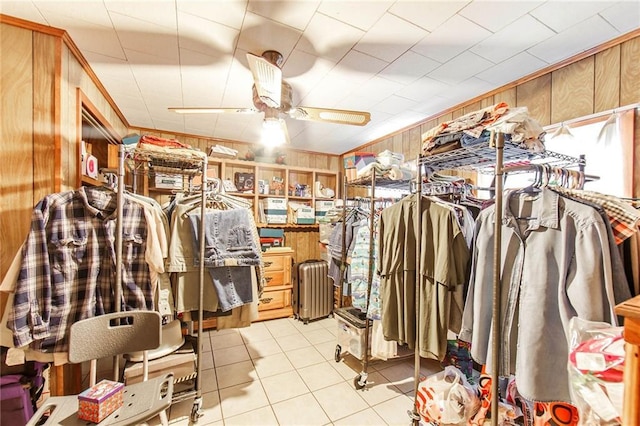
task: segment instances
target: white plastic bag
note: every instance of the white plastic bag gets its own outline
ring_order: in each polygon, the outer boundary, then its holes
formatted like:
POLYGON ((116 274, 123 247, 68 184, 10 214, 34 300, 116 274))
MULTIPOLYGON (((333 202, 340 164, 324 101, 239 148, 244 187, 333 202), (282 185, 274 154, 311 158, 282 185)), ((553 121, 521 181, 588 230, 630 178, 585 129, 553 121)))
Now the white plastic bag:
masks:
POLYGON ((463 373, 455 367, 447 366, 444 371, 428 377, 425 381, 421 382, 418 387, 418 394, 416 400, 416 408, 423 420, 441 425, 464 425, 469 418, 475 414, 480 404, 478 397, 472 386, 468 383, 463 373))

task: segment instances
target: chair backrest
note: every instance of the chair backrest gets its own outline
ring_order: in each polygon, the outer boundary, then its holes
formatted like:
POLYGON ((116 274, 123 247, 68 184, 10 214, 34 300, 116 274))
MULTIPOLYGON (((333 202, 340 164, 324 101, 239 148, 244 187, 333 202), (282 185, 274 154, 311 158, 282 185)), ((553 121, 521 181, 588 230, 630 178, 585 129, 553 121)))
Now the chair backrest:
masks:
POLYGON ((70 327, 69 346, 69 362, 78 363, 102 358, 111 357, 130 352, 150 350, 158 347, 161 342, 161 315, 155 311, 127 311, 102 315, 82 320, 75 323, 70 327))

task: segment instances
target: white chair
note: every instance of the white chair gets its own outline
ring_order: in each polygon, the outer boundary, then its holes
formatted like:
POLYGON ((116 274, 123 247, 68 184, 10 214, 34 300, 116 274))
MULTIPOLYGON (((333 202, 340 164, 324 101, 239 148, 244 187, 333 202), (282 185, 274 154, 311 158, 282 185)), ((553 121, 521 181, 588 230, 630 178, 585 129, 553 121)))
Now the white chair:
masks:
MULTIPOLYGON (((147 351, 158 347, 161 343, 161 318, 158 312, 150 311, 128 311, 103 315, 79 321, 71 325, 69 339, 69 361, 73 363, 91 361, 90 387, 95 384, 97 359, 116 356, 131 352, 144 351, 143 370, 144 381, 124 387, 123 406, 103 420, 99 425, 135 425, 159 415, 163 424, 168 424, 165 410, 171 406, 173 391, 173 374, 170 373, 147 381, 148 369, 148 360, 147 351)), ((78 418, 78 395, 54 397, 47 398, 26 426, 37 426, 46 413, 51 412, 44 425, 86 425, 91 423, 78 418)))

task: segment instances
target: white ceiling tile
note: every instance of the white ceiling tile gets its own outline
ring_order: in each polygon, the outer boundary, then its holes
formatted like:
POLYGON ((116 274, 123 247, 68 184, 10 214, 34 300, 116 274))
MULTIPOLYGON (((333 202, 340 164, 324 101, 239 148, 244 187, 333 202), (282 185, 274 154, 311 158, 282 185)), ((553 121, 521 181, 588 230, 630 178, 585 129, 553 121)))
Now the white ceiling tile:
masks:
POLYGON ((308 24, 311 18, 320 4, 319 0, 286 1, 272 0, 268 1, 260 0, 250 0, 248 6, 247 10, 254 13, 300 30, 304 30, 308 24))
POLYGON ((380 19, 393 3, 393 1, 378 0, 369 2, 357 1, 323 1, 318 10, 321 13, 363 30, 368 30, 380 19))
POLYGON ((3 0, 0 4, 0 13, 21 18, 33 22, 39 23, 45 25, 50 25, 43 15, 33 3, 34 2, 21 0, 17 1, 7 1, 3 0))
POLYGON ((464 101, 472 99, 497 87, 495 85, 475 77, 471 77, 463 82, 454 86, 449 90, 441 93, 440 96, 447 98, 456 103, 456 104, 464 101))
POLYGON ((427 36, 411 50, 440 62, 445 62, 490 36, 492 33, 467 19, 458 15, 454 15, 451 19, 427 36))
MULTIPOLYGON (((174 1, 154 1, 151 6, 148 1, 109 0, 103 0, 106 9, 117 14, 123 15, 170 29, 177 30, 176 9, 176 5, 174 1)), ((85 2, 89 4, 94 2, 85 2)))
POLYGON ((379 73, 380 76, 390 80, 398 82, 405 85, 409 84, 438 67, 440 63, 410 50, 398 58, 379 73))
POLYGON ((440 96, 433 96, 429 98, 429 99, 415 105, 412 110, 420 112, 424 114, 428 117, 434 115, 443 111, 453 106, 455 104, 450 99, 440 96))
POLYGON ((198 135, 202 132, 209 134, 213 134, 213 131, 215 127, 219 114, 211 114, 207 116, 204 120, 200 117, 196 115, 191 115, 183 114, 185 130, 186 129, 197 132, 198 135))
MULTIPOLYGON (((134 51, 150 56, 154 56, 165 59, 166 63, 175 65, 179 64, 177 34, 176 28, 172 30, 152 23, 117 13, 112 12, 111 17, 119 39, 122 45, 125 50, 134 51)), ((128 55, 127 59, 132 60, 128 55)))
POLYGON ((371 97, 350 95, 339 102, 335 105, 335 109, 340 109, 362 111, 370 111, 374 105, 378 103, 382 100, 389 96, 389 93, 385 96, 377 96, 371 97))
POLYGON ((296 48, 300 50, 313 55, 322 57, 335 62, 339 61, 361 38, 364 34, 364 31, 322 14, 317 13, 313 17, 305 31, 296 48))
POLYGON ((427 76, 425 76, 397 92, 398 95, 420 102, 424 101, 435 95, 436 95, 450 89, 449 85, 443 82, 431 78, 427 76))
POLYGON ((252 53, 258 55, 267 50, 275 50, 279 52, 286 58, 291 52, 300 38, 302 32, 274 21, 262 18, 258 15, 248 12, 245 16, 245 18, 237 45, 238 48, 252 53))
POLYGON ((531 11, 530 14, 543 23, 551 28, 556 32, 561 32, 581 22, 595 14, 611 6, 612 1, 591 1, 587 0, 577 1, 555 0, 550 0, 531 11))
MULTIPOLYGON (((152 94, 159 97, 176 98, 181 102, 181 79, 179 70, 177 68, 160 65, 132 65, 131 70, 136 80, 138 86, 143 95, 152 94), (175 96, 177 92, 180 96, 175 96)), ((136 52, 137 55, 144 55, 136 52)))
POLYGON ((354 87, 353 81, 327 75, 317 86, 302 99, 298 103, 310 107, 321 107, 332 108, 348 94, 354 87))
POLYGON ((495 63, 499 63, 508 58, 513 56, 542 41, 555 35, 553 31, 529 15, 525 15, 502 29, 473 47, 471 51, 495 63))
POLYGON ((298 50, 294 50, 287 60, 282 69, 284 78, 292 87, 294 91, 293 96, 294 103, 301 99, 319 83, 335 65, 334 63, 298 50))
POLYGON ((529 49, 528 52, 541 59, 551 64, 558 62, 573 55, 598 45, 617 36, 618 32, 608 23, 603 19, 597 15, 582 22, 559 34, 548 39, 529 49))
POLYGON ((351 92, 349 96, 361 96, 373 100, 381 100, 395 93, 405 87, 404 85, 378 76, 374 76, 351 92))
POLYGON ((230 27, 238 30, 242 27, 245 11, 247 4, 247 0, 219 0, 213 1, 191 0, 177 0, 176 2, 178 11, 188 13, 215 22, 226 25, 230 27))
POLYGON ((228 77, 228 79, 224 85, 225 90, 221 106, 234 108, 239 107, 252 107, 252 94, 253 78, 251 73, 245 65, 246 57, 246 52, 238 49, 233 58, 228 77))
MULTIPOLYGON (((184 106, 206 106, 215 107, 221 104, 224 93, 224 88, 229 75, 229 67, 226 62, 215 62, 214 64, 206 66, 181 66, 181 78, 183 93, 184 106)), ((187 51, 183 49, 181 52, 181 59, 199 54, 195 52, 187 51)), ((200 60, 197 58, 192 58, 194 62, 200 60)))
POLYGON ((338 75, 342 79, 348 79, 360 83, 364 82, 368 80, 387 66, 387 62, 381 60, 357 51, 352 50, 340 61, 336 65, 327 75, 338 75))
POLYGON ((453 85, 465 80, 479 72, 483 71, 493 65, 491 62, 469 51, 465 51, 459 55, 428 74, 429 77, 446 83, 450 85, 453 85))
MULTIPOLYGON (((77 24, 83 25, 87 23, 104 26, 110 26, 110 21, 108 12, 103 4, 91 2, 63 1, 35 1, 33 3, 47 20, 50 25, 57 26, 66 21, 63 17, 77 20, 77 24)), ((58 28, 66 29, 70 27, 65 26, 58 28)), ((4 0, 0 3, 4 9, 4 0)), ((24 3, 30 3, 25 1, 24 3)))
POLYGON ((178 13, 179 42, 179 47, 202 53, 215 58, 224 55, 232 54, 235 49, 236 44, 239 34, 239 30, 196 16, 184 13, 178 13))
POLYGON ((461 1, 453 0, 449 0, 445 1, 439 0, 399 0, 390 8, 390 12, 429 31, 433 31, 462 9, 471 2, 468 0, 461 1))
POLYGON ((543 3, 543 1, 517 0, 506 1, 496 0, 475 0, 462 9, 459 14, 489 30, 495 33, 543 3))
POLYGON ((91 55, 92 61, 99 63, 112 64, 117 67, 126 62, 126 57, 116 33, 111 27, 102 27, 90 25, 80 28, 78 27, 70 30, 69 34, 83 54, 88 59, 91 55))
POLYGON ((369 30, 355 46, 354 49, 386 61, 391 62, 407 51, 416 43, 426 36, 429 33, 423 29, 393 15, 387 13, 369 30))
POLYGON ((496 85, 501 85, 509 83, 543 68, 550 65, 527 52, 523 52, 506 60, 505 61, 477 74, 476 77, 496 85))
POLYGON ((635 0, 628 0, 619 2, 612 6, 600 12, 600 15, 618 30, 619 32, 624 33, 631 31, 640 27, 640 4, 635 0))

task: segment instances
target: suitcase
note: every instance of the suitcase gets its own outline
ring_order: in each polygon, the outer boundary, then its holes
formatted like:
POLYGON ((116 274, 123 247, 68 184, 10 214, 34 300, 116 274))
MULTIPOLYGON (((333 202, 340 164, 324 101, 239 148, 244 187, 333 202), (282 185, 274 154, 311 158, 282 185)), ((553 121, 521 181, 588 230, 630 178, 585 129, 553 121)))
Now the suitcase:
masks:
POLYGON ((294 267, 293 292, 293 305, 295 317, 305 323, 317 319, 331 316, 333 309, 333 286, 328 277, 328 265, 326 261, 322 260, 308 260, 298 264, 294 267))

